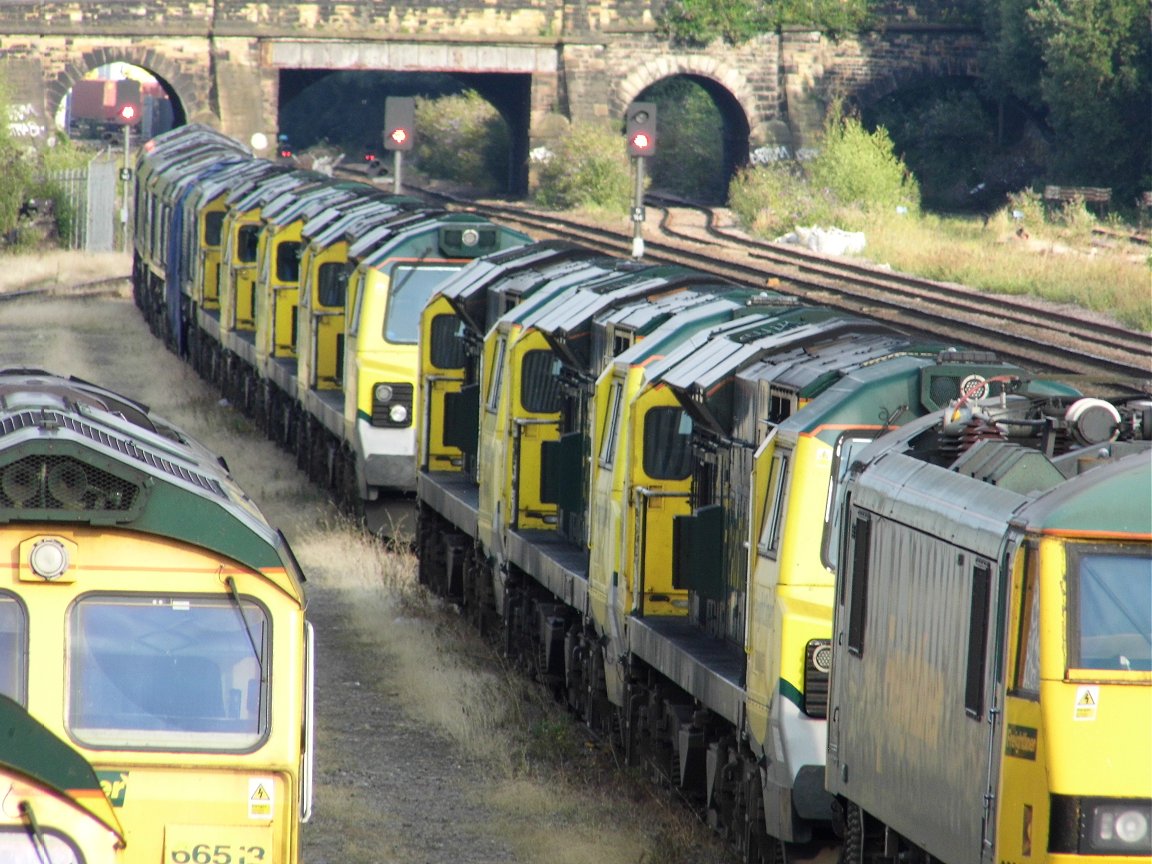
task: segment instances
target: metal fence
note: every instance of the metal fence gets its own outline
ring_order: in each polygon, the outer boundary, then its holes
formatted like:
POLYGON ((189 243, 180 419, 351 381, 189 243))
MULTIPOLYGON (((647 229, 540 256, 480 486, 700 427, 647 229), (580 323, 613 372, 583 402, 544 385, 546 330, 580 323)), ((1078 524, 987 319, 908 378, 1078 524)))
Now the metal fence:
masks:
POLYGON ((94 252, 114 251, 116 247, 117 203, 117 164, 113 154, 103 153, 88 163, 88 167, 52 172, 46 179, 61 191, 72 218, 68 221, 67 235, 60 240, 70 248, 94 252))

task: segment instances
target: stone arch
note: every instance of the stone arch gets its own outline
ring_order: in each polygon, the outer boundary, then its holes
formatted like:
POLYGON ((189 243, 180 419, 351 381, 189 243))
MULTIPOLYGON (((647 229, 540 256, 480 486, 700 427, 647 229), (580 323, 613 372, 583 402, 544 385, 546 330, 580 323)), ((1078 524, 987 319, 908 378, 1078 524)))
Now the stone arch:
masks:
POLYGON ((609 109, 612 116, 621 118, 627 106, 648 86, 668 77, 685 76, 709 80, 730 94, 734 102, 742 108, 749 128, 755 128, 764 113, 754 90, 747 78, 736 68, 715 57, 704 54, 674 54, 668 53, 642 63, 621 79, 611 94, 609 109))
POLYGON ((920 85, 927 79, 946 79, 973 80, 981 77, 976 69, 967 63, 959 61, 955 58, 945 56, 933 59, 914 66, 897 67, 854 88, 848 95, 851 101, 862 107, 878 102, 886 97, 907 87, 920 85))
POLYGON ((649 86, 662 80, 675 77, 687 78, 705 90, 713 100, 723 119, 722 146, 723 174, 730 179, 740 167, 748 164, 751 142, 759 139, 762 121, 760 100, 747 78, 735 67, 717 57, 706 54, 665 54, 641 63, 622 79, 609 98, 609 112, 611 116, 622 117, 628 105, 649 86))
POLYGON ((207 107, 198 103, 195 94, 207 89, 158 51, 137 46, 97 48, 83 52, 79 59, 68 62, 63 70, 45 84, 45 95, 49 118, 54 117, 70 90, 89 72, 102 66, 120 62, 144 69, 155 76, 178 107, 178 125, 187 122, 201 122, 219 128, 219 119, 207 107))

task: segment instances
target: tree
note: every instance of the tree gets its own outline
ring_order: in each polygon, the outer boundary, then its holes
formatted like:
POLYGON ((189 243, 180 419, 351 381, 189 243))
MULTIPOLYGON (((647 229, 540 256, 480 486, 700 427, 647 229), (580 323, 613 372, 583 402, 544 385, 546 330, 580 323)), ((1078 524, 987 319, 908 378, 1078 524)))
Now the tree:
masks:
POLYGON ((1047 126, 1055 156, 1048 170, 1053 178, 1066 182, 1112 186, 1125 198, 1152 184, 1152 37, 1149 27, 1147 0, 986 0, 986 30, 990 45, 986 68, 989 90, 996 98, 1020 100, 1047 126))
POLYGON ((705 45, 719 39, 730 44, 739 44, 787 25, 807 27, 836 34, 857 31, 866 26, 869 20, 869 0, 776 0, 770 4, 758 0, 669 0, 657 20, 659 32, 669 40, 694 45, 705 45))
POLYGON ((5 167, 0 173, 0 236, 6 237, 17 228, 21 208, 28 197, 28 191, 31 181, 31 173, 24 149, 13 136, 10 128, 11 106, 7 82, 0 77, 0 163, 5 167))
POLYGON ((1152 45, 1146 0, 1038 0, 1028 16, 1039 44, 1043 63, 1039 82, 1040 92, 1048 110, 1049 123, 1058 140, 1056 169, 1074 173, 1083 181, 1126 188, 1132 192, 1152 180, 1152 146, 1152 45))

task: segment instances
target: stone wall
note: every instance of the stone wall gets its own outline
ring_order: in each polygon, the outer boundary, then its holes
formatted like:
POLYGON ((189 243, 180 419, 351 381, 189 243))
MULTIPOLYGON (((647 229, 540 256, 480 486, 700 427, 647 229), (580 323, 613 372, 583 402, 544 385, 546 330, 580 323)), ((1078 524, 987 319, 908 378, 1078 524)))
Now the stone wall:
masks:
POLYGON ((981 35, 968 29, 914 28, 891 28, 885 31, 833 41, 817 32, 794 30, 782 34, 781 65, 785 103, 788 107, 790 128, 797 148, 810 147, 821 128, 826 108, 836 99, 851 100, 859 104, 868 104, 919 78, 931 77, 980 76, 980 57, 984 43, 981 35))
POLYGON ((698 49, 672 45, 655 35, 652 3, 632 0, 440 0, 439 5, 369 0, 286 2, 282 0, 169 0, 72 0, 65 2, 6 0, 0 4, 0 56, 28 129, 52 126, 51 118, 69 88, 89 71, 110 62, 123 61, 143 67, 162 79, 179 100, 187 120, 214 125, 241 139, 276 131, 279 73, 285 69, 375 69, 474 73, 510 72, 530 76, 529 148, 548 143, 571 120, 614 120, 647 86, 670 76, 687 75, 706 85, 735 129, 747 122, 748 147, 808 147, 819 132, 827 104, 837 96, 869 101, 920 75, 979 75, 980 34, 971 28, 924 25, 913 13, 924 3, 962 12, 975 0, 891 0, 897 22, 881 31, 837 41, 806 30, 769 34, 738 47, 719 44, 698 49))

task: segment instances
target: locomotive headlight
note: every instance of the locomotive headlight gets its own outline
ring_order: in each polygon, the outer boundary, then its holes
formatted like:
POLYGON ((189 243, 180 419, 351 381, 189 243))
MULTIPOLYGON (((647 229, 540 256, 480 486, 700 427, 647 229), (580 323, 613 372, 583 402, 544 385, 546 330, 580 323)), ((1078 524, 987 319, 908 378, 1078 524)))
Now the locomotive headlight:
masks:
POLYGON ((468 228, 461 232, 461 242, 464 247, 475 247, 479 242, 479 233, 476 229, 468 228))
POLYGON ((1134 844, 1139 842, 1148 836, 1149 822, 1146 815, 1137 810, 1129 810, 1117 814, 1115 822, 1115 831, 1117 838, 1126 843, 1134 844))
POLYGON ((372 400, 371 425, 378 427, 403 427, 411 424, 413 400, 413 385, 402 382, 392 382, 390 383, 375 383, 372 389, 372 400))
POLYGON ((804 685, 804 699, 803 710, 807 715, 816 719, 826 719, 827 711, 833 650, 829 639, 813 639, 808 642, 805 650, 804 685))
POLYGON ((1152 820, 1152 805, 1129 801, 1097 803, 1091 810, 1090 835, 1087 839, 1093 852, 1112 852, 1127 855, 1152 853, 1152 838, 1149 833, 1152 820))
POLYGON ((44 579, 50 581, 58 578, 66 572, 70 563, 68 551, 64 544, 53 538, 47 538, 38 542, 31 550, 29 556, 29 564, 34 573, 44 579))

